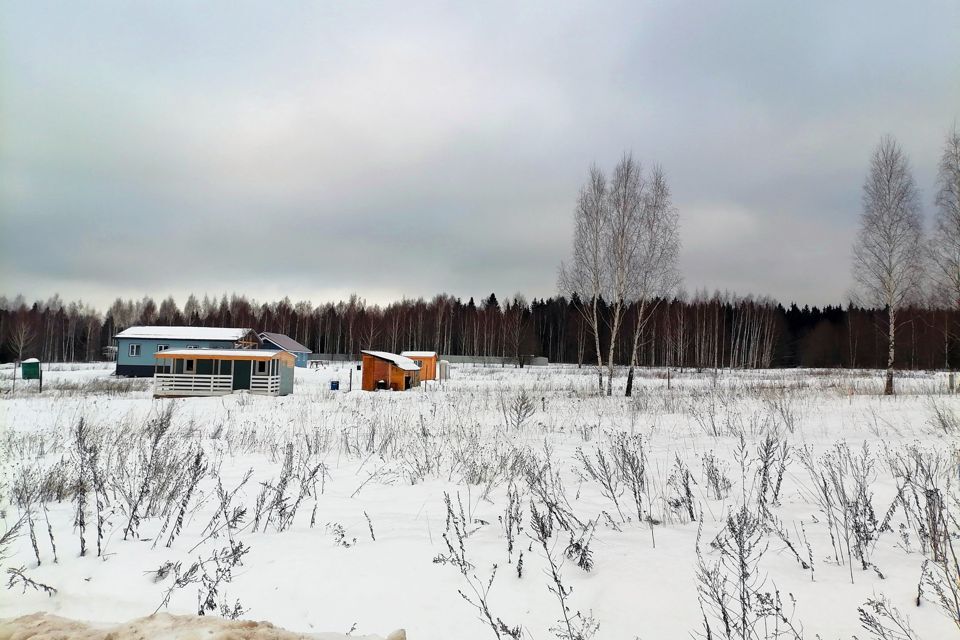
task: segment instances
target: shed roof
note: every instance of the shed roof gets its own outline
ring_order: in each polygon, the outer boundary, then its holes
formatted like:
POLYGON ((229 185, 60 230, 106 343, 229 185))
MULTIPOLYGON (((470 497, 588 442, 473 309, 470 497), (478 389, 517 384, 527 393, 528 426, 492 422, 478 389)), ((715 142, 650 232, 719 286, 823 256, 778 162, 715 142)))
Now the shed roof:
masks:
POLYGON ((399 355, 411 358, 437 358, 437 352, 433 351, 404 351, 399 355))
POLYGON ((284 334, 263 331, 259 335, 262 340, 268 340, 282 349, 294 353, 311 353, 311 349, 303 345, 284 334))
POLYGON ((236 341, 241 339, 253 331, 248 328, 229 328, 182 326, 135 326, 126 329, 116 334, 115 338, 163 339, 208 340, 236 341))
POLYGON ((395 366, 403 370, 410 371, 419 371, 421 367, 408 357, 387 352, 366 350, 361 352, 376 358, 385 360, 390 362, 395 366))
POLYGON ((153 355, 157 358, 182 359, 197 359, 244 360, 270 360, 275 359, 292 360, 292 355, 285 351, 279 350, 249 349, 171 349, 158 352, 153 355))

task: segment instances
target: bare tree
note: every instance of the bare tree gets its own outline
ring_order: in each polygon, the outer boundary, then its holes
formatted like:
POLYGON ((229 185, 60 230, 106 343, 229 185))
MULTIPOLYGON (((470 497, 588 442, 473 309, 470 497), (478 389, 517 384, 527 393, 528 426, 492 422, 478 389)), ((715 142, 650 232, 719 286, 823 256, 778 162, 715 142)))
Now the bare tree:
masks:
POLYGON ((591 168, 588 182, 580 191, 574 215, 574 233, 572 257, 569 263, 561 265, 558 282, 560 290, 571 297, 577 293, 580 297, 581 303, 578 308, 593 336, 597 362, 598 390, 603 393, 603 359, 600 341, 601 323, 599 308, 606 280, 606 264, 604 246, 608 222, 607 201, 607 181, 601 170, 595 166, 591 168))
POLYGON ((19 365, 22 360, 24 351, 30 347, 34 340, 35 335, 32 328, 26 319, 21 317, 15 323, 11 331, 8 341, 11 350, 17 354, 14 366, 13 383, 14 389, 19 365))
POLYGON ((603 247, 606 260, 605 297, 610 305, 608 324, 609 328, 609 340, 607 362, 608 379, 606 393, 612 395, 615 348, 626 308, 630 300, 638 275, 636 271, 641 262, 638 252, 642 235, 639 231, 642 224, 643 201, 646 188, 640 165, 633 158, 631 154, 624 154, 613 173, 608 190, 608 223, 605 230, 603 247))
POLYGON ((526 356, 530 354, 523 351, 529 348, 528 339, 530 316, 529 308, 525 297, 518 291, 512 300, 507 300, 504 310, 504 329, 511 355, 515 360, 519 368, 523 368, 526 362, 526 356))
POLYGON ((580 309, 593 335, 597 359, 599 391, 603 393, 603 356, 600 337, 603 327, 608 330, 606 361, 607 377, 606 393, 611 396, 617 341, 627 308, 633 299, 638 277, 637 269, 645 263, 638 255, 644 239, 642 228, 647 188, 640 164, 628 152, 619 161, 608 183, 601 171, 594 167, 587 185, 581 191, 575 218, 574 251, 570 264, 561 266, 560 288, 573 299, 573 293, 581 300, 580 309), (598 307, 602 301, 609 305, 608 313, 602 318, 598 307))
POLYGON ((939 165, 938 178, 938 189, 935 202, 937 209, 931 246, 934 278, 943 296, 949 297, 950 306, 960 309, 960 132, 955 127, 948 135, 939 165))
POLYGON ((354 347, 355 330, 358 318, 366 308, 366 301, 360 298, 355 293, 350 295, 349 301, 345 306, 343 314, 347 322, 348 338, 347 353, 356 357, 357 353, 354 347))
POLYGON ((166 325, 172 325, 177 324, 180 320, 180 312, 173 296, 169 296, 161 302, 157 314, 157 319, 159 323, 166 325))
POLYGON ((912 298, 917 296, 922 282, 922 226, 918 192, 906 157, 898 143, 890 136, 885 136, 874 152, 869 173, 863 188, 863 210, 860 220, 860 229, 853 248, 853 275, 859 286, 860 292, 867 301, 886 309, 888 319, 887 328, 888 340, 885 394, 894 394, 893 377, 898 312, 912 298))
POLYGON ((680 244, 678 225, 678 214, 672 203, 670 190, 661 167, 655 166, 651 173, 637 225, 634 230, 636 248, 631 269, 631 282, 630 297, 637 306, 625 396, 631 396, 641 334, 650 316, 662 299, 673 292, 680 283, 678 264, 680 244))

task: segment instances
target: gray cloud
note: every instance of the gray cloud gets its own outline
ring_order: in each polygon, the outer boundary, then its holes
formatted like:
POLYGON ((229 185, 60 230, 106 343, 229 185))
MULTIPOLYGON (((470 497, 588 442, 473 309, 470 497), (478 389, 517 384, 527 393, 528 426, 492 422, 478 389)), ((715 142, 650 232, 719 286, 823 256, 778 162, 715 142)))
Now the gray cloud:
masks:
POLYGON ((955 2, 899 3, 685 5, 670 3, 579 5, 492 3, 474 5, 373 3, 276 5, 269 3, 30 3, 7 7, 0 31, 0 290, 44 297, 54 292, 107 304, 112 297, 236 291, 259 297, 323 298, 357 291, 374 301, 446 291, 464 297, 523 290, 530 296, 553 294, 557 264, 568 253, 572 205, 591 161, 610 166, 626 148, 667 170, 682 219, 682 266, 688 288, 731 289, 818 304, 840 301, 848 287, 849 251, 859 210, 860 188, 870 152, 882 133, 896 134, 911 157, 930 212, 935 165, 944 133, 960 115, 960 7, 955 2))

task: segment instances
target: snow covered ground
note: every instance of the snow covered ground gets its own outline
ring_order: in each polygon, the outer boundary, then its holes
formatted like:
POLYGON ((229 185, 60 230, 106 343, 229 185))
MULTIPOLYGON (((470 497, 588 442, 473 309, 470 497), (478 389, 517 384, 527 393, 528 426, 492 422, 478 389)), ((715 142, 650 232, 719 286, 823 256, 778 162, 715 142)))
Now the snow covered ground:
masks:
POLYGON ((282 398, 250 396, 153 400, 150 381, 114 379, 111 365, 65 365, 45 372, 42 396, 32 381, 12 383, 10 367, 0 368, 0 459, 4 464, 1 492, 9 504, 0 534, 21 523, 0 549, 4 591, 0 591, 0 619, 39 611, 107 625, 160 612, 240 616, 303 633, 386 634, 403 626, 411 640, 508 637, 519 628, 523 638, 583 637, 610 638, 688 638, 710 625, 714 637, 724 637, 723 607, 736 625, 745 620, 760 638, 792 628, 784 637, 867 638, 858 609, 886 601, 908 619, 917 638, 957 637, 958 627, 935 601, 957 576, 939 573, 934 543, 949 553, 950 537, 931 540, 931 525, 957 535, 960 401, 947 393, 946 374, 903 373, 898 396, 877 396, 883 382, 875 371, 810 371, 676 372, 642 371, 635 398, 611 397, 596 397, 594 370, 560 366, 529 368, 454 366, 451 381, 407 392, 346 392, 351 366, 339 363, 316 370, 298 370, 294 395, 282 398), (737 570, 741 558, 751 569, 742 583, 737 570), (342 392, 329 392, 330 380, 339 379, 342 392))

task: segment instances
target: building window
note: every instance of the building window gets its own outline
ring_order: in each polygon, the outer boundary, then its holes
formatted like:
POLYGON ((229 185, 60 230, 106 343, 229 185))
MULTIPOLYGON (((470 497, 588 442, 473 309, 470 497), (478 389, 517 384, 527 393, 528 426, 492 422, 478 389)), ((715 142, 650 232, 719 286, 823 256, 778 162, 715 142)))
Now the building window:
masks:
POLYGON ((156 352, 158 353, 169 349, 169 344, 158 344, 156 348, 156 352))
POLYGON ((198 345, 187 345, 186 349, 195 349, 199 348, 198 345))
POLYGON ((184 373, 195 373, 195 365, 196 361, 193 359, 185 359, 184 362, 184 373))
POLYGON ((133 343, 129 345, 128 355, 131 357, 139 357, 141 353, 141 344, 133 343))
POLYGON ((256 371, 257 375, 265 375, 267 372, 267 361, 257 361, 256 366, 256 371))

